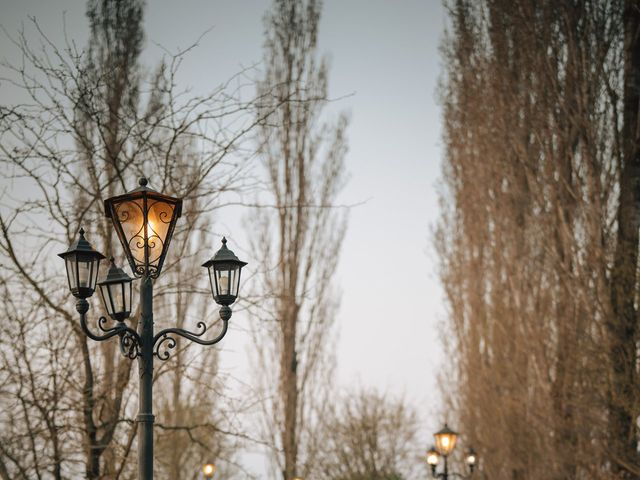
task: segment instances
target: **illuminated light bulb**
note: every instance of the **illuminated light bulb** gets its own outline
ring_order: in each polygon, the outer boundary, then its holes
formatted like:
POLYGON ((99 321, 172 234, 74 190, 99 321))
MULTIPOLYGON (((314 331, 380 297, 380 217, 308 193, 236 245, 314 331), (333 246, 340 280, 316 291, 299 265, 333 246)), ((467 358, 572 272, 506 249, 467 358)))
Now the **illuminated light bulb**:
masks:
POLYGON ((228 294, 228 292, 229 280, 227 276, 222 276, 224 277, 219 277, 219 282, 220 294, 223 295, 228 294))
POLYGON ((202 470, 204 474, 207 478, 212 478, 215 473, 216 469, 215 465, 210 463, 209 464, 205 464, 202 469, 202 470))
POLYGON ((88 287, 90 279, 89 278, 89 269, 90 267, 88 263, 84 262, 79 262, 78 267, 78 272, 79 276, 78 281, 78 287, 88 287))

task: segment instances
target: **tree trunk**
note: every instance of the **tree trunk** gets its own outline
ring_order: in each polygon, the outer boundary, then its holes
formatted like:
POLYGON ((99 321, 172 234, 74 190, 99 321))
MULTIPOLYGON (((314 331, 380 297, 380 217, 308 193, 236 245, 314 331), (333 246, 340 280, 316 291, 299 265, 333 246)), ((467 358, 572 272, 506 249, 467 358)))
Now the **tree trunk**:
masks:
POLYGON ((620 201, 617 214, 617 241, 612 274, 611 295, 613 315, 608 325, 610 337, 609 351, 612 369, 612 385, 609 397, 609 438, 614 469, 626 478, 632 478, 631 469, 638 466, 638 441, 635 420, 637 413, 636 389, 637 373, 637 350, 636 345, 638 313, 635 304, 637 283, 638 235, 640 208, 640 156, 638 126, 638 109, 640 105, 639 86, 640 82, 640 4, 637 0, 626 0, 624 14, 624 103, 622 139, 623 145, 623 163, 620 174, 620 201))

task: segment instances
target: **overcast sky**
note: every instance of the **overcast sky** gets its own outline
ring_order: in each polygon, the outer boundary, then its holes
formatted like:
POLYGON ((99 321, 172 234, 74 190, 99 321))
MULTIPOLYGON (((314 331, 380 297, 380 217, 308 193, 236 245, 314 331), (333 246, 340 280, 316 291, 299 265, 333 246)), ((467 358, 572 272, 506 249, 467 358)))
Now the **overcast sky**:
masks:
MULTIPOLYGON (((331 58, 329 84, 331 97, 346 97, 330 107, 350 112, 351 122, 348 128, 349 150, 346 161, 350 179, 340 199, 341 203, 360 204, 352 210, 336 279, 342 290, 342 301, 337 320, 340 335, 337 350, 339 386, 374 386, 390 392, 404 392, 423 418, 423 436, 428 437, 443 421, 435 415, 439 399, 435 382, 442 357, 438 331, 444 312, 442 293, 436 277, 436 259, 431 246, 430 229, 438 217, 437 190, 442 152, 439 108, 436 93, 440 70, 439 48, 446 18, 439 0, 325 0, 319 34, 319 50, 331 58)), ((156 43, 172 50, 192 44, 202 33, 210 29, 182 66, 180 81, 197 92, 206 92, 244 67, 262 61, 263 28, 262 17, 271 2, 252 0, 148 0, 145 18, 147 45, 142 61, 152 66, 161 53, 156 43)), ((85 0, 0 0, 0 24, 10 33, 15 33, 29 15, 34 15, 53 41, 62 39, 63 10, 69 34, 81 45, 86 39, 85 0)), ((234 329, 224 340, 221 353, 222 369, 250 382, 246 360, 246 319, 239 315, 233 318, 234 329)), ((1 58, 14 58, 13 46, 3 38, 0 47, 1 58)), ((247 459, 253 472, 262 472, 261 459, 256 456, 247 459)), ((224 229, 238 229, 240 224, 223 216, 224 229)), ((243 238, 236 230, 233 237, 243 238)))

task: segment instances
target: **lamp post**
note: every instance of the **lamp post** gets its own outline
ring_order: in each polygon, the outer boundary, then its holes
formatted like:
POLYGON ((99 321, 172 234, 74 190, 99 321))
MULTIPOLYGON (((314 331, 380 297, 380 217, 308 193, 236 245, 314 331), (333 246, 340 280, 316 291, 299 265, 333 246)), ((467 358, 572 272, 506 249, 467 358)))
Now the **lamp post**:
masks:
POLYGON ((426 459, 431 468, 432 477, 447 480, 451 477, 466 478, 470 477, 473 473, 477 462, 477 456, 473 449, 469 448, 465 456, 465 462, 469 469, 468 473, 464 474, 453 472, 449 472, 448 458, 455 448, 458 435, 458 433, 449 428, 445 422, 444 427, 434 434, 435 441, 436 445, 431 447, 428 451, 426 459), (440 457, 443 457, 443 470, 437 473, 437 467, 440 462, 440 457))
POLYGON ((237 299, 241 270, 247 263, 239 260, 226 246, 227 240, 223 238, 221 247, 212 258, 203 265, 208 271, 213 300, 221 306, 219 315, 223 323, 221 331, 215 338, 208 340, 201 338, 208 329, 203 321, 197 322, 197 331, 193 332, 178 328, 169 328, 153 333, 153 280, 159 277, 177 219, 181 216, 182 199, 170 197, 149 188, 145 178, 141 178, 138 188, 125 194, 107 199, 104 203, 107 218, 111 219, 124 250, 134 276, 140 279, 140 319, 137 332, 124 323, 131 313, 132 278, 116 266, 113 257, 106 278, 97 283, 100 261, 106 257, 94 250, 80 228, 78 240, 59 256, 64 259, 70 291, 77 299, 76 308, 80 316, 81 327, 87 336, 96 341, 103 341, 118 336, 122 353, 130 359, 138 359, 140 386, 138 415, 136 420, 139 424, 138 464, 140 480, 153 480, 153 431, 152 388, 154 356, 163 361, 170 357, 170 350, 176 347, 175 335, 203 345, 215 345, 225 336, 232 312, 230 306, 237 299), (86 314, 89 309, 88 298, 92 296, 98 284, 103 302, 109 318, 116 322, 115 326, 108 326, 106 317, 99 317, 97 324, 101 333, 95 334, 87 325, 86 314))

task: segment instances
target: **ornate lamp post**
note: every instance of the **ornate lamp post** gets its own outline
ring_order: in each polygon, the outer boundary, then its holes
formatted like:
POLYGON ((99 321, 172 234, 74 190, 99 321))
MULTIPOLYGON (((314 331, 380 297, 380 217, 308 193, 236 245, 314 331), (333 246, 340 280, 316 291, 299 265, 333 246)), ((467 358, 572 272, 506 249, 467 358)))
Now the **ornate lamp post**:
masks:
POLYGON ((226 334, 233 304, 238 294, 241 268, 247 264, 241 261, 228 249, 224 237, 220 250, 204 265, 208 270, 213 298, 220 306, 220 317, 223 322, 222 330, 214 339, 206 340, 201 338, 208 329, 203 321, 197 322, 197 331, 193 332, 178 328, 168 328, 153 334, 153 280, 159 277, 176 222, 181 214, 182 200, 165 195, 147 187, 147 179, 141 178, 138 188, 128 193, 105 200, 106 215, 112 221, 135 277, 141 279, 140 292, 141 314, 137 332, 124 323, 131 313, 132 280, 113 260, 105 278, 97 282, 100 261, 106 257, 93 249, 84 236, 84 230, 80 229, 79 239, 60 255, 65 261, 70 292, 77 298, 76 308, 80 315, 80 324, 86 335, 93 340, 102 341, 118 336, 122 353, 130 359, 138 359, 140 385, 138 422, 139 426, 139 480, 153 479, 153 438, 152 385, 154 356, 161 360, 167 360, 170 355, 169 351, 176 346, 175 334, 203 345, 217 344, 226 334), (115 326, 107 326, 107 318, 100 317, 97 323, 101 333, 97 334, 88 328, 86 318, 89 305, 87 299, 93 295, 98 284, 103 303, 110 318, 116 322, 115 326))
POLYGON ((436 445, 431 447, 428 451, 426 459, 431 468, 432 477, 447 480, 451 477, 466 478, 470 477, 473 473, 477 462, 477 456, 471 447, 465 457, 465 462, 469 469, 469 474, 462 474, 453 472, 449 472, 448 459, 449 455, 453 452, 457 441, 458 433, 449 428, 445 422, 444 427, 434 434, 436 445), (443 459, 443 470, 437 473, 437 467, 440 461, 441 456, 443 459))

